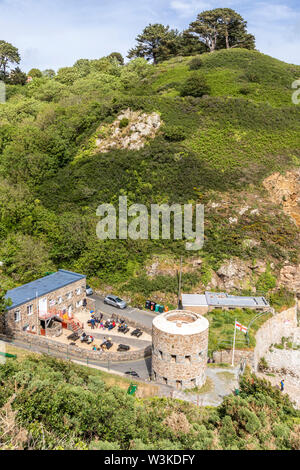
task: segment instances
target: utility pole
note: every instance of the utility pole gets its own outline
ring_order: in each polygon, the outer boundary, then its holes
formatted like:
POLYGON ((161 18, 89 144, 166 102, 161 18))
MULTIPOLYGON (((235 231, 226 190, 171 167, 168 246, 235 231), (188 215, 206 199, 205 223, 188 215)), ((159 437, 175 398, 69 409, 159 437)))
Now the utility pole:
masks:
POLYGON ((234 329, 234 336, 233 343, 232 358, 232 366, 234 366, 234 359, 235 349, 236 333, 236 320, 235 318, 234 329))
POLYGON ((180 262, 180 267, 179 280, 178 297, 178 309, 182 310, 183 308, 181 298, 181 290, 182 274, 182 257, 181 255, 180 262))

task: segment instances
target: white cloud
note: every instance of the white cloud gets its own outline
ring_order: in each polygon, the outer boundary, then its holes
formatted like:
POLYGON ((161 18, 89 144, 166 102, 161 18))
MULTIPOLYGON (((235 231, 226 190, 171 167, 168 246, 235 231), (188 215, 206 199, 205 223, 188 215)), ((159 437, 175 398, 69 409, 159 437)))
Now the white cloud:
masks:
POLYGON ((174 0, 170 2, 170 7, 183 17, 188 17, 194 13, 200 13, 200 12, 211 8, 211 2, 207 2, 194 0, 189 1, 179 0, 174 0))

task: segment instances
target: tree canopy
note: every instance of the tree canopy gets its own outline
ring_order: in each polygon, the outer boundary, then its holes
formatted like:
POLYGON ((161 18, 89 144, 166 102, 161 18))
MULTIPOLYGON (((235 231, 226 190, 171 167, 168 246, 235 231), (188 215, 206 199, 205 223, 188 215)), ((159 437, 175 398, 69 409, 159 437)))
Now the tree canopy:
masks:
POLYGON ((2 76, 2 79, 6 80, 8 75, 8 70, 11 64, 19 64, 21 59, 20 56, 18 49, 11 44, 3 40, 0 40, 0 79, 2 76))
POLYGON ((167 59, 171 56, 175 54, 179 44, 179 32, 161 24, 149 24, 143 31, 142 33, 137 36, 136 40, 138 44, 135 48, 130 49, 127 58, 141 57, 151 61, 155 64, 167 59))
POLYGON ((243 47, 249 49, 255 49, 255 39, 253 35, 247 33, 247 22, 235 11, 229 8, 216 8, 218 9, 209 10, 198 14, 196 21, 192 22, 189 27, 188 32, 196 37, 206 45, 211 53, 218 49, 237 47, 243 47))

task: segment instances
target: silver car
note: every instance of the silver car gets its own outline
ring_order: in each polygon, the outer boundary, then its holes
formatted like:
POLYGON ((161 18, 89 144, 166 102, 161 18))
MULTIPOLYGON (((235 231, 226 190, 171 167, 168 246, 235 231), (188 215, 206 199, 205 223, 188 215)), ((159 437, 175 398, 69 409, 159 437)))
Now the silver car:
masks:
POLYGON ((104 303, 120 309, 125 309, 127 306, 126 302, 118 297, 114 295, 107 295, 104 300, 104 303))
POLYGON ((93 289, 88 285, 86 285, 86 294, 87 296, 92 295, 93 295, 93 289))

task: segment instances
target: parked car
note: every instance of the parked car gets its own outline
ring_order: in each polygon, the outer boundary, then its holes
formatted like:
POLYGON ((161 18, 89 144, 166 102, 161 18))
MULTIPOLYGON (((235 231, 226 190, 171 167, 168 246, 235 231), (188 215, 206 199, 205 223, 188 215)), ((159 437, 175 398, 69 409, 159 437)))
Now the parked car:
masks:
POLYGON ((93 295, 93 289, 88 285, 86 285, 86 294, 87 296, 92 295, 93 295))
POLYGON ((104 300, 104 303, 120 309, 125 309, 127 306, 126 302, 118 297, 114 295, 107 295, 104 300))

